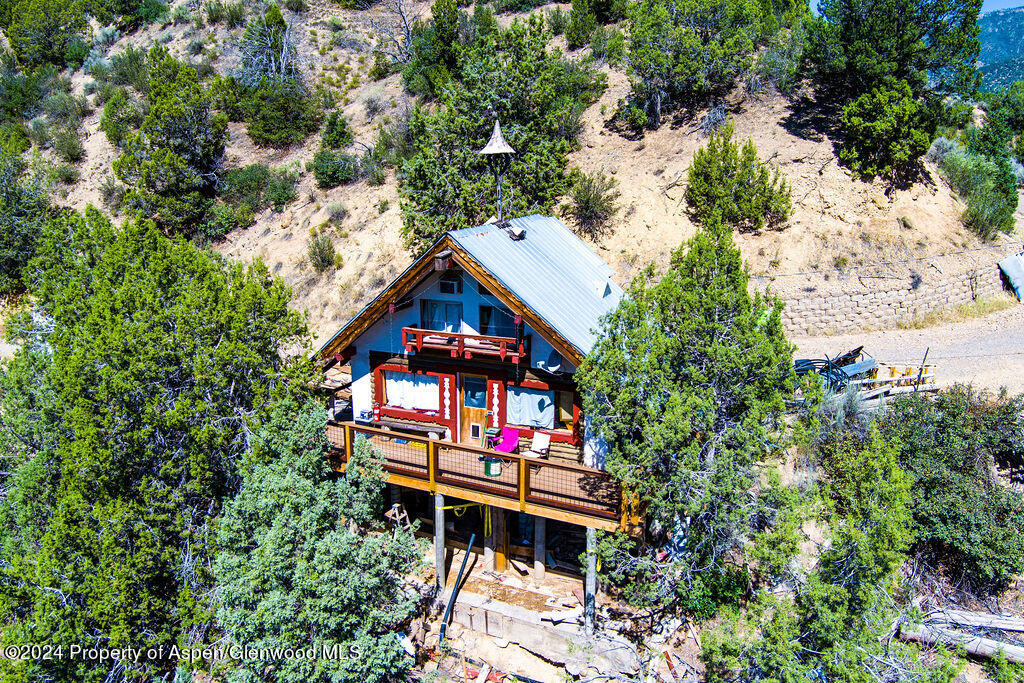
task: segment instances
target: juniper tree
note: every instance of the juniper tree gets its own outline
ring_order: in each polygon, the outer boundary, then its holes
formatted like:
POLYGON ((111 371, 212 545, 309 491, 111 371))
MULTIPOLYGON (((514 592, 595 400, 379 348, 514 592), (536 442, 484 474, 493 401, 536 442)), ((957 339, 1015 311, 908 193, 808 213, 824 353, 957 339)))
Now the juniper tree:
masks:
POLYGON ((342 657, 276 661, 246 660, 237 663, 231 680, 318 683, 341 681, 381 683, 404 679, 414 661, 403 650, 398 637, 416 610, 419 594, 403 582, 419 561, 419 551, 411 530, 401 530, 395 535, 381 528, 382 493, 386 477, 380 456, 365 439, 358 440, 344 475, 335 478, 327 467, 326 413, 321 404, 281 402, 264 427, 257 433, 249 463, 251 468, 239 493, 227 507, 220 529, 216 572, 222 604, 218 611, 218 621, 233 641, 257 648, 314 648, 318 653, 336 646, 342 657))
POLYGON ((417 107, 410 122, 414 151, 398 172, 404 212, 404 234, 409 244, 421 249, 444 231, 481 223, 495 212, 495 183, 478 151, 486 144, 494 123, 487 110, 493 106, 507 139, 518 151, 504 178, 505 215, 551 210, 557 198, 568 189, 567 156, 576 143, 581 112, 605 87, 604 77, 589 67, 570 62, 557 50, 548 50, 543 18, 537 15, 484 37, 462 51, 464 77, 443 91, 438 107, 431 112, 417 107))
POLYGON ((647 507, 649 540, 636 549, 613 537, 604 543, 606 573, 636 603, 664 605, 678 598, 683 604, 702 611, 729 584, 724 559, 744 539, 757 502, 751 495, 755 482, 755 465, 773 454, 784 442, 783 412, 794 383, 791 347, 783 335, 780 316, 782 305, 776 298, 748 293, 748 275, 730 231, 713 216, 697 235, 673 253, 668 272, 655 284, 647 284, 654 274, 650 269, 633 283, 619 307, 602 320, 599 339, 576 375, 583 396, 583 407, 596 433, 608 443, 607 470, 647 507))
MULTIPOLYGON (((116 648, 201 644, 211 642, 215 521, 223 501, 237 489, 241 462, 250 445, 250 425, 264 419, 272 402, 303 383, 302 365, 285 360, 282 350, 302 343, 306 331, 300 316, 288 309, 289 290, 262 265, 229 264, 187 242, 167 240, 152 222, 128 220, 119 228, 92 207, 83 215, 66 211, 48 223, 28 273, 36 315, 10 322, 22 347, 0 375, 0 432, 14 447, 0 513, 0 608, 4 643, 45 643, 66 648, 93 643, 116 648)), ((21 662, 0 659, 0 676, 22 675, 30 679, 102 681, 120 664, 67 658, 21 662)), ((173 672, 177 662, 148 660, 129 664, 127 675, 147 679, 173 672)))
POLYGON ((20 158, 0 153, 0 296, 23 290, 22 270, 34 254, 36 242, 45 220, 48 203, 46 191, 40 175, 26 172, 26 165, 20 158))
POLYGON ((196 69, 169 56, 164 48, 154 47, 149 56, 150 66, 149 90, 146 95, 149 109, 138 131, 125 140, 123 153, 113 164, 115 175, 128 187, 124 203, 132 215, 156 221, 166 232, 191 234, 199 225, 212 205, 227 133, 227 117, 211 110, 211 97, 199 81, 196 69))

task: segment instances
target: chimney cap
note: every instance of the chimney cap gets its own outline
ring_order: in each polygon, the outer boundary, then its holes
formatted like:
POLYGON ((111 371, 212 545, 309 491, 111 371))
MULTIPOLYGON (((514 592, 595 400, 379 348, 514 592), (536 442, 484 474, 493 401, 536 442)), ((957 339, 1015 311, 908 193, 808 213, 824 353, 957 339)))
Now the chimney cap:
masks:
POLYGON ((484 148, 479 151, 480 156, 481 155, 516 154, 516 150, 510 146, 503 136, 498 120, 495 118, 494 127, 490 139, 484 148))

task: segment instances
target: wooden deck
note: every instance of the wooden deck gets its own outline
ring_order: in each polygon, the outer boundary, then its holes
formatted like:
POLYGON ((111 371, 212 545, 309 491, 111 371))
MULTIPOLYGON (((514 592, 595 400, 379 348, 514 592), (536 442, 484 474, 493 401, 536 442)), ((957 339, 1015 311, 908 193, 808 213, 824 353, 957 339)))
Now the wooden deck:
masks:
POLYGON ((356 439, 368 439, 384 456, 390 483, 543 517, 606 530, 634 529, 637 522, 635 514, 624 505, 620 486, 604 471, 571 463, 503 453, 487 449, 347 423, 330 422, 327 426, 327 435, 333 447, 332 458, 334 469, 343 470, 356 439), (501 460, 501 470, 499 476, 487 476, 484 471, 484 458, 501 460))

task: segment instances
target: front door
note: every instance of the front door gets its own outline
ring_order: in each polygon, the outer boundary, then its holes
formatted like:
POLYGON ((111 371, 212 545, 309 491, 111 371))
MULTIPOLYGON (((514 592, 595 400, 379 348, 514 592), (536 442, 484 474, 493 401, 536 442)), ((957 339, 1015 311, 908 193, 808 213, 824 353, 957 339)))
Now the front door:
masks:
POLYGON ((483 445, 484 434, 487 427, 486 420, 487 394, 487 378, 484 376, 460 374, 460 403, 459 410, 460 420, 459 443, 479 446, 483 445))

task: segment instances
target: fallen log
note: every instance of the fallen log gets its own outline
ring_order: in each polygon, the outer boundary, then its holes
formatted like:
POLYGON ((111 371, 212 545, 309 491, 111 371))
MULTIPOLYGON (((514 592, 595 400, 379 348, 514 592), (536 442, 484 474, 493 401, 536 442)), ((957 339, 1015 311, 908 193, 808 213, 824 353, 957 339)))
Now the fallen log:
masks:
POLYGON ((960 647, 968 654, 989 659, 994 658, 1001 653, 1007 662, 1024 664, 1024 647, 1006 644, 991 639, 974 636, 926 624, 924 625, 904 625, 899 628, 898 637, 903 640, 917 642, 928 645, 944 644, 953 647, 960 647))
POLYGON ((924 620, 929 623, 945 623, 960 626, 990 628, 991 629, 1024 633, 1024 619, 1016 617, 1010 617, 963 610, 941 609, 926 614, 924 620))

